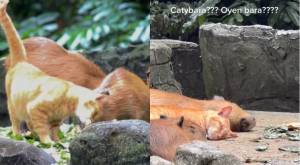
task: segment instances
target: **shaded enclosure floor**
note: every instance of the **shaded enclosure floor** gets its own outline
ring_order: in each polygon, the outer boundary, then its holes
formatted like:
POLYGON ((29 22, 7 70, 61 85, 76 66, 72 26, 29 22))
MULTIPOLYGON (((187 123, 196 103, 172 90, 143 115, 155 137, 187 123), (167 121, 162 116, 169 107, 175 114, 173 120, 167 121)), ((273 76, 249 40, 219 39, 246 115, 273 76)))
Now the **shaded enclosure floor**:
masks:
POLYGON ((249 158, 253 160, 262 161, 260 162, 254 162, 249 164, 253 165, 264 164, 263 161, 268 160, 272 161, 271 165, 275 164, 279 165, 287 165, 300 164, 300 155, 296 153, 292 153, 284 151, 280 151, 278 148, 283 146, 290 145, 296 146, 300 147, 300 141, 290 141, 287 139, 264 139, 263 136, 264 129, 269 126, 276 126, 293 122, 300 122, 299 113, 270 112, 254 111, 250 111, 256 118, 257 122, 256 127, 250 132, 238 133, 238 138, 219 141, 208 141, 208 143, 213 145, 226 152, 227 153, 231 153, 239 158, 243 161, 249 158), (256 147, 260 145, 265 145, 263 144, 268 144, 268 149, 262 152, 256 151, 256 147), (260 137, 262 138, 262 142, 256 142, 250 141, 260 137), (299 160, 297 163, 293 162, 299 160), (285 162, 289 160, 291 162, 285 162))

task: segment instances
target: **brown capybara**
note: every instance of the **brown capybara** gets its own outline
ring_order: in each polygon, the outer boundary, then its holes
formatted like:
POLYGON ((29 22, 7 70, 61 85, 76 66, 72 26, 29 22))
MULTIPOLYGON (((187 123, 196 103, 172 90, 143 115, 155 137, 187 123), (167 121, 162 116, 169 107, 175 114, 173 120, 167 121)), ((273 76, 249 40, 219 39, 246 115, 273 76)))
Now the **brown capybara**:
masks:
POLYGON ((189 143, 194 140, 206 140, 205 132, 202 127, 191 121, 183 118, 185 117, 178 118, 174 118, 156 119, 150 121, 150 154, 153 155, 159 156, 167 160, 172 161, 175 156, 177 147, 183 144, 189 143))
POLYGON ((248 131, 252 129, 256 124, 255 118, 236 104, 225 100, 219 100, 221 99, 215 100, 201 100, 195 99, 177 94, 158 90, 154 89, 150 89, 150 105, 170 105, 177 106, 183 108, 187 108, 203 110, 213 110, 217 111, 225 107, 231 106, 232 107, 232 111, 230 114, 229 118, 230 122, 231 130, 236 131, 248 131))
POLYGON ((99 102, 102 107, 103 112, 102 117, 103 120, 122 119, 134 118, 135 119, 141 119, 149 122, 149 107, 150 103, 149 94, 149 88, 141 78, 129 71, 123 68, 118 68, 107 75, 103 80, 100 86, 96 89, 100 93, 107 90, 108 95, 99 100, 99 102))
MULTIPOLYGON (((98 87, 105 76, 105 73, 96 65, 92 62, 88 60, 82 55, 74 52, 68 51, 53 41, 49 39, 42 37, 34 37, 23 40, 27 54, 28 62, 34 65, 49 75, 70 81, 76 84, 90 89, 94 89, 98 87)), ((5 68, 8 69, 10 64, 10 60, 9 55, 5 62, 5 68)))

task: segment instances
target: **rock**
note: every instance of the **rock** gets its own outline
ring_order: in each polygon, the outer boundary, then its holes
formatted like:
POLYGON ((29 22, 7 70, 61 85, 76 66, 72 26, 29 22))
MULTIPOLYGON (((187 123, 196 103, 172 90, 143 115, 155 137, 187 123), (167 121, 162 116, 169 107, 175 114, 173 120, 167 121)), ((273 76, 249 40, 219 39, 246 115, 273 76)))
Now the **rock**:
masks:
POLYGON ((19 165, 49 165, 55 163, 55 161, 52 157, 42 150, 32 145, 22 142, 13 141, 8 139, 2 138, 0 138, 0 164, 3 165, 14 165, 12 164, 19 165))
POLYGON ((162 157, 155 156, 151 156, 150 159, 150 165, 172 165, 174 164, 170 162, 161 158, 162 157))
POLYGON ((269 161, 271 162, 265 163, 265 165, 299 165, 299 162, 284 160, 280 160, 277 159, 273 160, 269 161))
POLYGON ((87 56, 86 57, 94 62, 98 65, 107 73, 108 73, 114 70, 115 68, 120 67, 124 67, 135 73, 141 77, 142 79, 146 80, 146 72, 148 68, 150 59, 149 56, 149 44, 142 44, 138 45, 132 45, 125 49, 117 48, 112 49, 102 52, 95 51, 91 52, 86 52, 87 56))
POLYGON ((150 159, 149 150, 149 137, 148 139, 149 124, 143 121, 139 120, 123 120, 119 121, 111 121, 95 123, 89 126, 83 130, 81 134, 72 141, 69 148, 71 156, 71 165, 85 165, 114 164, 116 165, 121 164, 149 164, 150 159))
POLYGON ((174 40, 150 40, 150 62, 151 68, 150 77, 151 81, 150 83, 152 87, 168 91, 175 92, 188 96, 198 98, 205 98, 203 82, 202 77, 202 64, 199 47, 197 44, 193 43, 174 40))
POLYGON ((285 31, 272 29, 271 27, 259 25, 249 26, 238 26, 218 24, 208 24, 200 27, 200 45, 203 67, 203 76, 206 96, 210 98, 214 95, 224 96, 225 98, 238 103, 244 108, 249 109, 253 109, 269 111, 289 111, 298 112, 299 106, 299 31, 295 30, 285 31))
POLYGON ((178 9, 183 8, 188 9, 189 7, 194 9, 194 8, 198 7, 198 3, 202 3, 203 2, 193 1, 186 2, 174 1, 170 1, 166 2, 160 1, 154 1, 151 5, 150 11, 151 19, 150 38, 153 39, 167 39, 165 38, 192 42, 199 43, 198 32, 199 34, 198 28, 197 26, 193 26, 189 28, 184 28, 184 24, 190 21, 190 17, 191 13, 184 13, 186 14, 179 13, 175 13, 171 12, 171 8, 177 7, 176 8, 178 9))
POLYGON ((232 155, 224 153, 223 152, 208 144, 204 142, 196 141, 191 142, 193 143, 183 145, 178 147, 177 150, 176 154, 175 163, 177 165, 225 165, 242 165, 242 163, 239 159, 232 155))

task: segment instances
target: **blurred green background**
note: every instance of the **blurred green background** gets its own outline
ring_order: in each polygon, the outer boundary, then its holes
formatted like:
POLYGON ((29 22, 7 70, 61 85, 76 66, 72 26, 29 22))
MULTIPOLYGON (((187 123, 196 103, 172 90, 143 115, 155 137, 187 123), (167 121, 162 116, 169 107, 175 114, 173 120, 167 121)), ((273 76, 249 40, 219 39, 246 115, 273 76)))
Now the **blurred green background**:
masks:
MULTIPOLYGON (((8 11, 13 20, 15 25, 23 39, 35 36, 44 36, 52 39, 56 41, 61 45, 68 49, 74 50, 93 51, 103 51, 113 47, 120 48, 126 48, 131 45, 145 43, 149 41, 150 30, 149 19, 150 21, 149 10, 149 1, 137 0, 28 0, 24 1, 14 0, 10 0, 8 11)), ((7 44, 4 36, 2 30, 0 30, 0 56, 7 54, 7 44)))

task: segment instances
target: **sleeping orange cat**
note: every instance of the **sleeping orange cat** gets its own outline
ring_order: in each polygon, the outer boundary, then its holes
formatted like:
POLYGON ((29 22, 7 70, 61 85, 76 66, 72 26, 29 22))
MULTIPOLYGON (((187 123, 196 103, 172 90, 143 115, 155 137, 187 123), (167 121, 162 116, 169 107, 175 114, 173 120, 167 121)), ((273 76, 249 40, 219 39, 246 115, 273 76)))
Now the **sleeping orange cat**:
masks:
POLYGON ((25 121, 30 131, 36 133, 40 139, 41 142, 48 143, 52 142, 52 139, 57 141, 58 135, 59 127, 62 120, 72 115, 77 115, 82 123, 88 124, 98 119, 95 118, 101 116, 102 112, 97 103, 96 102, 97 99, 101 99, 103 95, 97 93, 88 89, 76 85, 70 82, 53 77, 47 75, 39 69, 26 61, 26 52, 23 44, 10 18, 6 12, 6 7, 8 3, 8 0, 0 0, 0 22, 5 32, 10 50, 10 67, 6 75, 6 83, 5 81, 9 115, 11 121, 13 134, 21 134, 20 127, 21 122, 25 121))
POLYGON ((230 123, 228 118, 232 110, 232 107, 228 106, 223 108, 218 111, 213 111, 209 110, 205 111, 194 110, 196 109, 181 108, 174 106, 168 105, 170 106, 160 106, 150 105, 150 120, 157 119, 159 119, 161 115, 166 116, 172 118, 177 118, 183 116, 187 119, 192 121, 202 127, 202 130, 206 130, 207 138, 211 140, 217 140, 229 138, 233 137, 237 137, 237 135, 230 130, 230 123))

